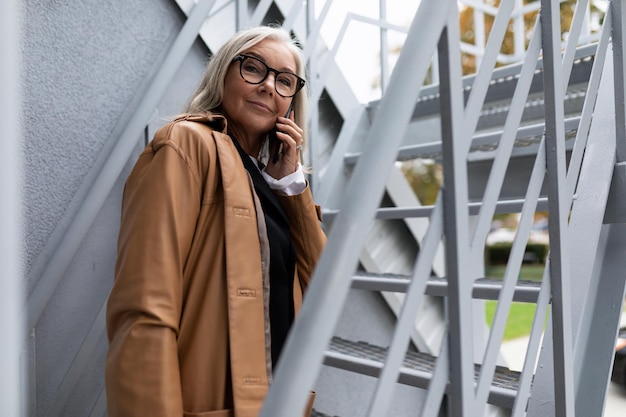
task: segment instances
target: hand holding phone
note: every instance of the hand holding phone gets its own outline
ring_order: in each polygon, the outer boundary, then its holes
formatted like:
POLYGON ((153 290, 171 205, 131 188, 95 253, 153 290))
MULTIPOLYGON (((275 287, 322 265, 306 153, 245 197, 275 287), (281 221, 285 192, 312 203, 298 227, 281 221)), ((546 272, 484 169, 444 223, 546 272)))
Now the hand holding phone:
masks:
MULTIPOLYGON (((276 132, 277 134, 277 129, 275 128, 270 131, 269 136, 269 144, 270 150, 272 154, 272 162, 275 163, 278 161, 280 146, 281 145, 280 141, 277 137, 276 132)), ((287 111, 284 117, 288 118, 293 108, 295 96, 291 101, 287 111)))

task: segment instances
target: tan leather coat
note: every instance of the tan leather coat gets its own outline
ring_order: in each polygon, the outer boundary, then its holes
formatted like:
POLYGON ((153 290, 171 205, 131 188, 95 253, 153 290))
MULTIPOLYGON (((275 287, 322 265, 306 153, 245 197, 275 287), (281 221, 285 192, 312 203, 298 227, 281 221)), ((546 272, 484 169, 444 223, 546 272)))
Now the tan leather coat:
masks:
MULTIPOLYGON (((140 156, 127 181, 124 193, 115 280, 107 308, 107 328, 110 345, 106 365, 106 382, 109 417, 257 417, 271 378, 268 302, 269 295, 268 248, 263 215, 251 181, 231 140, 226 134, 226 122, 221 116, 202 117, 183 117, 162 128, 140 156)), ((309 188, 302 195, 279 198, 288 217, 297 257, 294 297, 297 310, 325 241, 309 188)))

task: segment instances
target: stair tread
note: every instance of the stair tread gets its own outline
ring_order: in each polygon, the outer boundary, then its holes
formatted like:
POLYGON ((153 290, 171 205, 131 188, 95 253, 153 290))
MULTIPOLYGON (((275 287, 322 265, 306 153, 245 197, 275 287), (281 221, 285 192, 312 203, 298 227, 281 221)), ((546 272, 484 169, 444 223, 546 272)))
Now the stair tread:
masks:
MULTIPOLYGON (((361 289, 385 291, 400 292, 406 292, 411 281, 412 277, 409 275, 385 273, 374 273, 359 271, 353 276, 352 288, 361 289)), ((479 299, 497 300, 503 284, 501 279, 489 277, 484 277, 474 280, 473 297, 479 299)), ((513 300, 521 302, 536 302, 537 297, 541 288, 541 282, 524 280, 517 280, 515 294, 513 300)), ((447 279, 443 277, 432 276, 428 278, 426 290, 426 295, 439 296, 447 296, 447 279)))
POLYGON ((331 416, 315 409, 314 408, 311 412, 310 417, 339 417, 337 416, 331 416))
MULTIPOLYGON (((352 341, 335 336, 331 340, 324 364, 372 376, 377 376, 384 363, 387 353, 387 348, 360 341, 352 341), (355 366, 349 365, 351 358, 363 361, 355 366), (337 355, 331 359, 330 355, 337 355)), ((409 350, 405 356, 398 380, 401 383, 426 389, 434 369, 437 357, 426 353, 409 350)), ((497 366, 493 378, 491 392, 489 398, 490 403, 504 407, 511 408, 513 404, 518 387, 521 373, 502 366, 497 366)), ((481 364, 475 364, 475 379, 479 375, 481 364)))

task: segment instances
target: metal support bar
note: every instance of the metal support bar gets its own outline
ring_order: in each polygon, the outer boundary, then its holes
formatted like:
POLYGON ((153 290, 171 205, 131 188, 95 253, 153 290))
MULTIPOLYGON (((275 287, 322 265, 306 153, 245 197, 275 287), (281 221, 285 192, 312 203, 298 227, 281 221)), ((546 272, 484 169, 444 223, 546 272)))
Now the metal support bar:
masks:
POLYGON ((393 389, 398 376, 399 370, 406 352, 410 336, 410 328, 413 324, 426 288, 432 267, 443 232, 443 218, 441 199, 439 198, 433 212, 428 230, 422 244, 421 249, 414 268, 414 273, 395 328, 392 341, 385 361, 385 365, 379 377, 374 395, 370 404, 368 416, 382 416, 387 415, 389 406, 393 396, 393 389))
POLYGON ((617 161, 622 162, 626 161, 626 81, 626 53, 625 49, 626 41, 626 33, 623 26, 626 22, 626 7, 622 0, 612 0, 610 7, 613 22, 612 27, 613 67, 614 86, 615 96, 615 116, 617 145, 617 161))
POLYGON ((288 31, 292 31, 297 17, 302 10, 303 3, 300 1, 294 1, 288 13, 287 14, 283 23, 283 27, 288 31))
POLYGON ((387 172, 392 165, 399 145, 411 116, 412 109, 427 72, 429 61, 450 8, 456 7, 456 1, 440 1, 435 3, 420 4, 389 84, 366 140, 370 147, 362 156, 355 169, 349 185, 346 190, 342 210, 329 235, 327 246, 320 259, 299 316, 290 333, 271 387, 261 412, 261 417, 293 417, 304 408, 307 395, 315 380, 325 349, 337 322, 350 287, 349 277, 355 269, 362 248, 353 242, 363 242, 368 230, 362 225, 371 223, 385 187, 387 172))
MULTIPOLYGON (((380 46, 381 50, 380 55, 380 60, 381 72, 380 81, 381 95, 384 95, 386 89, 387 81, 389 75, 388 54, 389 52, 387 30, 385 27, 381 26, 380 29, 380 46)), ((387 7, 386 0, 379 0, 379 17, 381 22, 386 22, 387 18, 387 7)))
POLYGON ((464 131, 464 106, 462 92, 461 56, 459 42, 458 10, 453 7, 439 42, 438 48, 440 83, 442 144, 444 180, 442 191, 443 196, 446 272, 448 279, 448 301, 447 310, 449 333, 448 333, 450 372, 449 410, 451 415, 460 417, 473 415, 474 401, 474 364, 472 330, 472 287, 471 270, 464 266, 471 264, 469 245, 469 217, 467 209, 468 197, 467 170, 467 150, 465 144, 471 132, 464 131))
POLYGON ((626 162, 620 162, 615 165, 612 178, 606 210, 604 218, 604 223, 626 223, 626 162))
POLYGON ((552 322, 553 328, 555 411, 556 417, 566 417, 574 415, 573 344, 572 326, 570 310, 571 296, 569 285, 569 254, 566 247, 569 204, 566 194, 567 190, 565 151, 565 136, 563 124, 564 117, 562 68, 560 56, 561 43, 559 3, 549 0, 542 0, 540 19, 542 27, 542 42, 544 57, 544 84, 546 123, 546 133, 545 137, 547 176, 549 203, 550 275, 552 290, 552 322))
POLYGON ((19 76, 19 52, 18 9, 17 1, 9 0, 0 2, 0 26, 2 33, 0 37, 0 90, 0 133, 3 143, 0 155, 0 193, 2 197, 0 205, 0 258, 3 274, 0 284, 0 324, 3 340, 0 344, 0 368, 2 372, 0 379, 0 414, 4 416, 26 416, 26 381, 22 374, 22 355, 24 347, 25 334, 23 310, 23 278, 20 251, 22 246, 20 204, 20 153, 19 76))
POLYGON ((213 5, 216 0, 203 0, 195 6, 170 50, 160 70, 153 79, 151 85, 119 139, 87 194, 73 221, 68 227, 64 236, 42 274, 39 282, 27 300, 28 317, 28 328, 35 327, 48 302, 89 229, 128 159, 159 101, 196 38, 200 29, 213 5))
POLYGON ((273 0, 261 0, 259 4, 256 7, 250 20, 250 25, 252 27, 261 25, 263 19, 267 13, 269 9, 273 3, 273 0))
MULTIPOLYGON (((605 55, 610 60, 610 54, 606 54, 608 41, 607 27, 610 27, 611 17, 609 12, 606 17, 592 72, 576 142, 570 161, 568 172, 568 199, 571 199, 576 186, 580 195, 576 198, 572 209, 570 227, 571 231, 567 244, 575 255, 571 260, 571 274, 570 278, 581 291, 572 294, 572 323, 577 323, 586 290, 594 261, 601 224, 601 217, 605 207, 609 182, 614 155, 614 132, 607 129, 613 129, 614 110, 612 104, 613 89, 611 84, 610 63, 604 65, 605 55), (604 152, 613 152, 599 159, 597 155, 604 152), (593 125, 589 126, 594 109, 593 125), (583 150, 585 157, 581 166, 583 150)), ((528 414, 545 416, 554 415, 553 355, 552 344, 553 325, 548 322, 543 343, 543 350, 532 387, 532 394, 528 408, 528 414)), ((550 281, 544 276, 544 285, 550 281)), ((525 409, 526 403, 518 405, 525 409)), ((572 331, 578 330, 573 326, 572 331)))
POLYGON ((592 119, 596 105, 599 88, 603 73, 610 39, 609 36, 612 20, 611 13, 607 13, 601 30, 601 33, 587 87, 587 91, 583 106, 574 146, 570 157, 568 169, 568 195, 573 196, 578 180, 583 158, 588 141, 591 124, 592 119))
MULTIPOLYGON (((474 229, 471 244, 473 259, 479 259, 483 253, 485 241, 494 215, 514 144, 514 139, 520 130, 519 126, 530 89, 534 73, 534 63, 539 55, 540 49, 540 27, 537 21, 533 31, 534 35, 531 39, 515 90, 499 142, 497 152, 490 173, 485 191, 478 221, 474 229)), ((538 126, 545 130, 545 124, 538 126)))
POLYGON ((248 0, 236 0, 236 30, 238 31, 247 28, 249 24, 248 0))
MULTIPOLYGON (((376 219, 383 219, 388 220, 395 219, 418 218, 423 218, 431 216, 434 206, 422 206, 418 207, 386 207, 378 209, 376 215, 376 219)), ((524 199, 514 199, 512 200, 506 200, 498 201, 493 214, 508 214, 521 212, 525 201, 524 199)), ((323 210, 323 218, 324 222, 331 222, 339 215, 339 210, 323 210)), ((478 215, 483 205, 483 202, 473 202, 468 204, 469 215, 478 215)), ((548 198, 542 197, 537 200, 536 211, 548 212, 548 198)))
MULTIPOLYGON (((389 30, 394 30, 401 33, 405 33, 406 29, 400 26, 390 24, 383 21, 369 18, 351 13, 348 13, 345 18, 336 40, 330 52, 326 54, 325 59, 329 62, 335 59, 344 37, 351 22, 357 21, 380 27, 389 30)), ((329 75, 329 71, 322 71, 311 87, 311 97, 314 102, 318 101, 325 87, 327 79, 329 75)), ((304 50, 305 56, 310 62, 316 61, 310 59, 311 50, 314 46, 308 46, 312 39, 308 39, 304 50)), ((325 18, 326 9, 324 9, 318 21, 325 18)), ((316 29, 320 30, 320 23, 316 23, 316 29)), ((311 37, 315 42, 316 36, 312 35, 311 37)))
POLYGON ((577 338, 575 359, 577 378, 576 416, 600 416, 603 412, 613 359, 617 332, 619 325, 625 293, 626 271, 626 258, 623 251, 626 246, 626 224, 604 225, 591 284, 586 296, 585 308, 577 338), (595 395, 586 395, 592 392, 598 393, 595 395))

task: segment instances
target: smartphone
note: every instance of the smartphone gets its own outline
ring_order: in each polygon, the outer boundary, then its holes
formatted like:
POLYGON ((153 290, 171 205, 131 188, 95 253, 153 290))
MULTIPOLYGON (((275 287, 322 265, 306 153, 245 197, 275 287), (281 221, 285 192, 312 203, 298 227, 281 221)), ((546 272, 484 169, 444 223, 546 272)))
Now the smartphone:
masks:
MULTIPOLYGON (((279 141, 276 134, 277 130, 275 127, 269 134, 269 147, 272 154, 272 162, 275 163, 278 161, 280 146, 280 139, 279 141)), ((287 111, 284 117, 288 118, 293 108, 295 96, 291 101, 287 111)))

